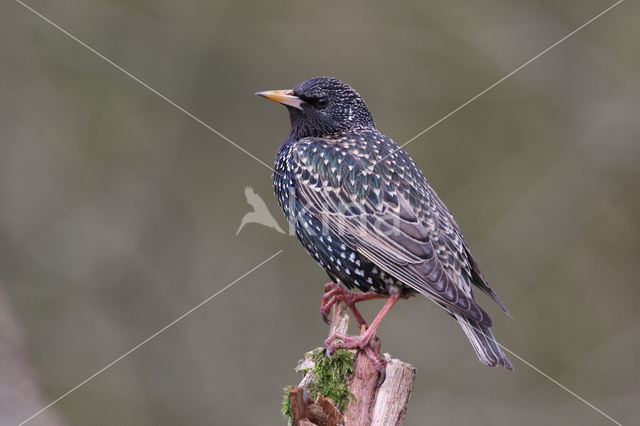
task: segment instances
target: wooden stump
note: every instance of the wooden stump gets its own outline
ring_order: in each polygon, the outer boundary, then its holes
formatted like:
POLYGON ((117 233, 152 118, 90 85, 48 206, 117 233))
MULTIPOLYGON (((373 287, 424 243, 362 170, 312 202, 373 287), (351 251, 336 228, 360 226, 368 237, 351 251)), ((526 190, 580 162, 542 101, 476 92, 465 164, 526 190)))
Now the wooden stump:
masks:
MULTIPOLYGON (((298 387, 291 389, 289 395, 290 411, 294 426, 337 426, 402 425, 410 396, 413 389, 416 373, 415 367, 398 359, 392 359, 388 354, 384 354, 387 364, 385 382, 378 388, 379 375, 373 363, 363 351, 355 352, 354 370, 349 380, 349 390, 353 396, 341 413, 335 402, 321 395, 311 395, 309 390, 318 380, 313 370, 315 364, 312 358, 312 352, 307 353, 304 359, 300 361, 296 370, 302 372, 304 376, 298 387)), ((346 334, 348 329, 349 317, 346 307, 342 303, 334 308, 332 326, 329 335, 335 331, 346 334)), ((379 345, 377 338, 375 344, 379 345)))

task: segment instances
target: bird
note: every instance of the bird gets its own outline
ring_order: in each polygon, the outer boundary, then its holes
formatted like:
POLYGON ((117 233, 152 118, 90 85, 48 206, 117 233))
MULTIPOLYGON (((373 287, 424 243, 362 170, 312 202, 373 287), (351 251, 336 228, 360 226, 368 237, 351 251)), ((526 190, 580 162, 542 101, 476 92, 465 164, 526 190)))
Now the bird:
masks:
POLYGON ((457 222, 408 153, 391 139, 377 130, 373 117, 363 99, 351 86, 334 77, 313 77, 290 89, 261 91, 255 94, 286 106, 289 114, 291 132, 278 150, 273 171, 274 191, 284 215, 305 249, 326 272, 332 281, 326 284, 321 306, 322 315, 326 322, 332 306, 341 301, 350 309, 364 332, 357 337, 333 333, 324 343, 328 354, 340 348, 362 350, 371 358, 384 381, 385 361, 372 347, 380 322, 398 300, 421 294, 440 305, 460 324, 481 363, 489 367, 501 366, 512 371, 511 363, 492 334, 493 321, 476 300, 474 289, 485 292, 509 316, 509 311, 487 281, 473 257, 457 222), (354 304, 360 301, 386 298, 383 306, 369 326, 354 304))
POLYGON ((236 233, 236 237, 247 223, 257 223, 273 229, 283 234, 285 233, 280 226, 269 210, 264 201, 255 191, 250 185, 245 188, 245 196, 248 204, 252 206, 254 211, 245 214, 241 220, 241 223, 236 233))

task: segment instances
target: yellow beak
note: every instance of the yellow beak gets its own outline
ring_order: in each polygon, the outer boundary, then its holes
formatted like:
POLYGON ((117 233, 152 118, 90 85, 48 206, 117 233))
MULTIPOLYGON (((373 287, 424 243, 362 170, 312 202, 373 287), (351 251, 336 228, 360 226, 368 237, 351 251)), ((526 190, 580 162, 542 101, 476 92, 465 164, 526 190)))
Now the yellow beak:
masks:
POLYGON ((255 95, 261 96, 275 102, 297 108, 302 110, 302 105, 304 101, 298 97, 293 95, 293 92, 290 90, 269 90, 255 93, 255 95))

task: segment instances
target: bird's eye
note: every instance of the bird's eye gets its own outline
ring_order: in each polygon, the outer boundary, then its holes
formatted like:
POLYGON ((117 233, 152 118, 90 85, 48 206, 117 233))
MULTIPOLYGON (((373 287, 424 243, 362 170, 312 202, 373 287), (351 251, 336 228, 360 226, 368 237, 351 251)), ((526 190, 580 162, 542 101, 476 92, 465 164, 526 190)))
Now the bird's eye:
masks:
POLYGON ((329 101, 327 97, 325 96, 318 98, 315 103, 316 107, 321 109, 326 107, 328 105, 329 101))

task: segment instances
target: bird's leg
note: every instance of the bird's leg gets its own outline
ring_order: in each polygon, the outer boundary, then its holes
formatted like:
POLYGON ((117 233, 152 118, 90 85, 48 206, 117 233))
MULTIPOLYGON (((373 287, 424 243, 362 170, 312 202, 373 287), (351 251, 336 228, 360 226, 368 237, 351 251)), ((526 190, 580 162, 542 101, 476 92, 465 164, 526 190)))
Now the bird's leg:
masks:
POLYGON ((394 293, 388 297, 386 302, 371 324, 361 336, 349 336, 339 333, 334 333, 325 340, 325 347, 328 354, 332 353, 337 349, 356 349, 363 350, 374 363, 376 367, 382 374, 381 381, 383 380, 386 363, 377 351, 375 351, 371 344, 376 335, 376 331, 385 316, 393 306, 401 297, 400 293, 394 293), (334 342, 339 339, 341 342, 334 342))
POLYGON ((392 294, 387 300, 385 304, 381 309, 371 324, 361 336, 349 336, 339 333, 335 333, 328 337, 325 342, 325 345, 330 352, 338 348, 347 349, 364 349, 364 347, 369 346, 374 336, 375 338, 376 331, 383 319, 392 307, 400 298, 400 294, 392 294), (334 344, 332 343, 338 338, 344 342, 334 344))
POLYGON ((363 301, 377 299, 386 298, 387 296, 372 292, 358 293, 351 292, 332 282, 325 285, 325 293, 323 296, 320 309, 323 319, 327 323, 329 323, 328 317, 332 307, 338 302, 343 301, 348 308, 352 311, 360 327, 368 325, 355 305, 357 303, 363 301))

